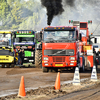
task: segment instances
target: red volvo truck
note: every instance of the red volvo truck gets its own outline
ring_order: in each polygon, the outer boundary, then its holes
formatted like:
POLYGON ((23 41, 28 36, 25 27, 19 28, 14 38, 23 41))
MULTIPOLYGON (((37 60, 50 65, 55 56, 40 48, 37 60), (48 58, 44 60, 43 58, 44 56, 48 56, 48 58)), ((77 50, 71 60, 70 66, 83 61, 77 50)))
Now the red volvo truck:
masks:
POLYGON ((79 44, 81 42, 78 42, 82 40, 80 39, 83 39, 81 34, 79 34, 79 28, 76 26, 60 26, 54 27, 48 26, 43 29, 43 35, 42 33, 43 38, 42 47, 42 66, 43 72, 48 72, 50 70, 54 71, 58 71, 58 69, 67 68, 71 68, 75 69, 75 67, 79 66, 80 68, 80 69, 84 70, 84 68, 80 67, 80 61, 79 44))

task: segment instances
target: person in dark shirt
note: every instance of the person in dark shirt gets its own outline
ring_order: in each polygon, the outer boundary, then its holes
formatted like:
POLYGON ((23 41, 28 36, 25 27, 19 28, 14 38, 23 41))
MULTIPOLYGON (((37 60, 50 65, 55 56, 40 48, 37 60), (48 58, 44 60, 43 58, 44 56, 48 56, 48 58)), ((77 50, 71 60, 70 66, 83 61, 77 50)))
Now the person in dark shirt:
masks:
POLYGON ((96 52, 95 48, 93 48, 93 52, 96 56, 97 55, 96 52))
POLYGON ((21 65, 23 65, 24 59, 24 49, 22 49, 20 53, 21 63, 21 65))
POLYGON ((97 53, 99 64, 100 66, 100 48, 99 51, 97 53))
POLYGON ((20 59, 21 53, 21 49, 18 49, 18 65, 22 64, 21 63, 21 57, 20 59))
POLYGON ((96 67, 97 69, 97 63, 96 59, 97 55, 95 48, 93 48, 93 52, 94 56, 93 55, 94 63, 94 64, 96 67))

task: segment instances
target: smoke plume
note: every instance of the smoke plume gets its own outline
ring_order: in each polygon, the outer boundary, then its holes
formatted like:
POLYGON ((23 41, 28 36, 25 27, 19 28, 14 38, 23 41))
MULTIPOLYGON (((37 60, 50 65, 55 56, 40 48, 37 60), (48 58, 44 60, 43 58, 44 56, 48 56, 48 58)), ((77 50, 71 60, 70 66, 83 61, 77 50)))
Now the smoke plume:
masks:
POLYGON ((50 25, 51 25, 52 20, 54 16, 61 14, 62 14, 62 13, 64 10, 62 4, 62 0, 41 0, 43 6, 45 6, 47 10, 47 14, 48 18, 47 19, 47 24, 50 25))

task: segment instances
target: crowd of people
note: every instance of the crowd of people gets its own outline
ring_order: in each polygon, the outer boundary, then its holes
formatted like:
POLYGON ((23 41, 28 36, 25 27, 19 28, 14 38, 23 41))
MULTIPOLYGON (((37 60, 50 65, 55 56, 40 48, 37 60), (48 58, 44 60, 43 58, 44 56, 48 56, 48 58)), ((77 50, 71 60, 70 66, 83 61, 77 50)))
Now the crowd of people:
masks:
POLYGON ((25 53, 24 55, 24 49, 18 49, 20 48, 16 49, 14 46, 14 53, 16 58, 16 53, 18 53, 18 63, 16 64, 20 65, 23 65, 25 53))

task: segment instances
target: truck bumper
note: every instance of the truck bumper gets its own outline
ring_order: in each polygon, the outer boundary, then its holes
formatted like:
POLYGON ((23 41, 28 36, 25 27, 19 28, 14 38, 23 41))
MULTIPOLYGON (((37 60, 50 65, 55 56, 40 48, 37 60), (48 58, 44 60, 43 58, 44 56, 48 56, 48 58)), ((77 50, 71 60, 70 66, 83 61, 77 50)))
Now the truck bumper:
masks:
POLYGON ((34 57, 24 57, 24 63, 35 63, 34 57))
POLYGON ((42 66, 45 67, 76 67, 77 66, 77 62, 75 61, 67 63, 64 62, 60 63, 51 63, 42 61, 42 66))
POLYGON ((2 56, 4 55, 0 56, 0 64, 5 64, 5 63, 9 64, 14 63, 14 57, 12 56, 6 56, 8 55, 4 56, 2 56))

